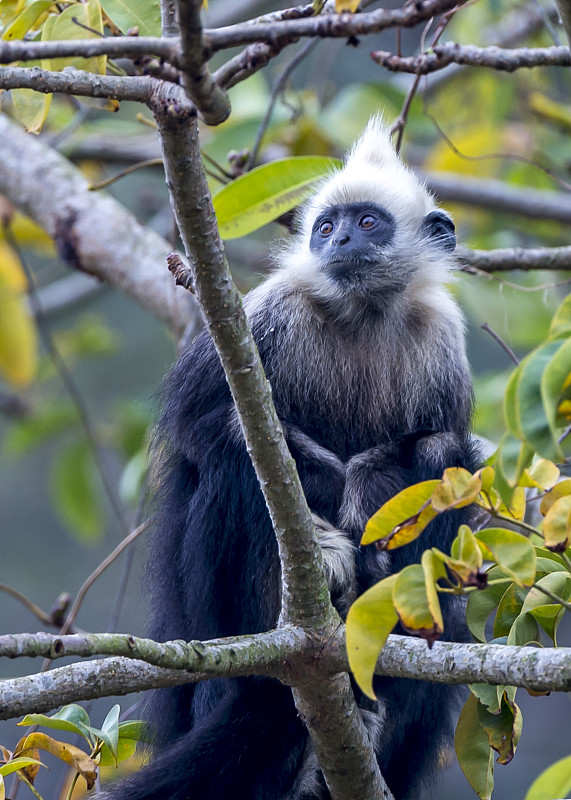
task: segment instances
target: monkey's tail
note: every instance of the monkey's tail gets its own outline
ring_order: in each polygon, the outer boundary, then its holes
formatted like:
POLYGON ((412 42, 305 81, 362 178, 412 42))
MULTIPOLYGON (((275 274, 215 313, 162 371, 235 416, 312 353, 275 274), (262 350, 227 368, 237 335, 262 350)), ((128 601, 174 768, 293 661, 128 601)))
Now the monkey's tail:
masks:
POLYGON ((223 698, 214 709, 188 732, 160 751, 148 765, 130 778, 105 788, 96 800, 229 800, 281 800, 289 794, 302 762, 307 734, 297 715, 289 689, 266 679, 241 679, 231 693, 223 698))

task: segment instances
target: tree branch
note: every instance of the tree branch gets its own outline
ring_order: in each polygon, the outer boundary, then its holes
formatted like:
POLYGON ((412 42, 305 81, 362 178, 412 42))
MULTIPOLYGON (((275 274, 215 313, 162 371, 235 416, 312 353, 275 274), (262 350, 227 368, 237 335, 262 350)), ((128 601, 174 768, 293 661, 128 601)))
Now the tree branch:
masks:
POLYGON ((200 18, 200 11, 203 0, 178 0, 178 15, 181 38, 182 52, 180 62, 183 86, 188 96, 196 106, 208 125, 218 125, 228 117, 231 109, 229 100, 225 91, 215 83, 206 66, 207 59, 202 38, 202 26, 200 18))
POLYGON ((458 248, 457 254, 468 272, 472 269, 487 272, 508 271, 516 269, 528 271, 537 269, 542 270, 571 270, 571 246, 553 248, 537 248, 527 249, 521 248, 499 249, 491 251, 469 250, 465 248, 458 248))
MULTIPOLYGON (((373 33, 397 26, 410 27, 459 5, 463 5, 468 0, 420 0, 404 9, 390 10, 381 10, 360 14, 328 14, 307 18, 285 18, 286 14, 282 12, 280 21, 247 23, 213 29, 204 29, 202 40, 205 60, 219 50, 261 42, 283 46, 296 41, 301 37, 345 38, 373 33)), ((142 55, 153 55, 177 67, 181 66, 181 48, 178 38, 170 36, 162 38, 144 37, 106 37, 98 39, 32 42, 17 40, 0 42, 0 63, 7 64, 14 62, 77 56, 87 58, 103 55, 136 58, 142 55)))
POLYGON ((539 66, 571 66, 571 53, 569 47, 557 46, 542 48, 528 48, 506 49, 494 46, 486 47, 479 47, 472 45, 463 46, 455 43, 447 43, 431 47, 431 52, 409 57, 402 57, 387 51, 376 51, 371 53, 371 58, 381 66, 392 71, 425 75, 442 69, 453 63, 460 65, 482 66, 501 71, 511 72, 521 68, 531 68, 539 66))
POLYGON ((182 331, 191 320, 200 326, 200 318, 197 304, 188 293, 174 287, 163 265, 172 245, 153 232, 144 228, 116 201, 107 195, 90 192, 88 182, 82 173, 40 139, 29 136, 3 114, 0 118, 0 139, 2 143, 2 154, 0 158, 0 192, 10 199, 17 208, 32 218, 53 237, 63 260, 72 268, 96 277, 124 293, 159 318, 182 331))
POLYGON ((57 92, 92 97, 147 102, 154 80, 147 76, 95 76, 91 73, 67 66, 62 72, 45 70, 36 66, 31 68, 17 67, 5 67, 0 70, 0 89, 8 90, 22 88, 29 88, 42 93, 52 93, 57 92))
MULTIPOLYGON (((203 642, 168 642, 163 644, 122 634, 81 634, 61 636, 44 633, 0 635, 0 657, 45 657, 54 658, 108 654, 111 658, 74 664, 39 674, 0 682, 0 719, 7 719, 33 711, 47 711, 65 703, 214 678, 253 675, 270 675, 290 684, 298 683, 300 673, 334 675, 348 669, 343 626, 326 640, 306 634, 300 629, 285 627, 268 633, 203 642)), ((437 642, 429 650, 424 640, 391 634, 377 661, 376 675, 427 680, 448 684, 484 683, 517 686, 539 691, 571 691, 571 649, 520 647, 502 645, 437 642)))
POLYGON ((443 201, 478 206, 489 210, 500 211, 530 218, 549 220, 566 224, 571 224, 571 193, 536 189, 506 184, 502 181, 490 179, 482 179, 446 172, 421 172, 429 188, 443 201))
MULTIPOLYGON (((166 176, 180 233, 190 260, 194 264, 193 283, 213 340, 221 359, 250 455, 275 529, 282 568, 282 625, 288 622, 309 627, 316 633, 332 634, 340 620, 330 603, 322 556, 309 510, 271 398, 271 392, 242 305, 241 298, 231 279, 219 235, 200 155, 196 118, 190 115, 173 119, 157 109, 155 113, 162 142, 166 176)), ((303 672, 294 693, 298 711, 306 721, 331 795, 338 800, 358 796, 364 800, 377 800, 391 797, 382 777, 360 714, 357 709, 349 677, 345 674, 329 679, 314 675, 309 679, 303 672)))
POLYGON ((180 45, 178 38, 170 37, 140 37, 124 36, 122 37, 108 37, 88 39, 41 41, 11 40, 0 41, 0 64, 9 64, 13 62, 55 58, 76 57, 88 58, 105 55, 117 58, 137 58, 143 56, 155 56, 175 66, 179 67, 180 45))
POLYGON ((245 23, 214 29, 204 29, 204 43, 211 54, 221 49, 248 44, 258 41, 271 42, 284 38, 289 41, 304 37, 345 38, 379 32, 394 27, 414 27, 420 22, 464 4, 468 0, 420 0, 401 9, 393 10, 382 9, 360 14, 326 14, 315 17, 257 24, 245 23))

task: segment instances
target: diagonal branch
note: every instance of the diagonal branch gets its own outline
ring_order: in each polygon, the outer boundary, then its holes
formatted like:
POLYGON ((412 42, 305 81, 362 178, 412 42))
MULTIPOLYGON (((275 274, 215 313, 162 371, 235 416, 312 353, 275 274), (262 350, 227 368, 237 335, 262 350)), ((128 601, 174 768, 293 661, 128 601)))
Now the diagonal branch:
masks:
POLYGON ((178 15, 181 38, 182 51, 180 64, 183 86, 188 96, 196 106, 207 124, 216 125, 224 121, 228 116, 231 109, 228 97, 225 91, 215 83, 206 66, 207 58, 202 38, 202 26, 200 18, 200 10, 203 0, 178 0, 178 15))
MULTIPOLYGON (((159 107, 155 113, 162 142, 166 175, 173 207, 183 242, 194 269, 193 282, 210 332, 221 359, 247 445, 276 533, 282 568, 282 625, 288 622, 323 633, 333 633, 338 624, 338 617, 330 603, 322 557, 309 510, 271 398, 271 394, 239 295, 230 275, 219 236, 200 156, 196 116, 173 118, 165 115, 159 107)), ((341 800, 357 796, 363 800, 388 800, 391 796, 381 775, 346 673, 329 678, 302 674, 294 691, 297 709, 309 728, 317 755, 332 797, 341 800)))
POLYGON ((0 118, 0 140, 2 144, 0 162, 0 193, 9 198, 17 208, 37 222, 54 240, 64 262, 73 269, 94 277, 118 289, 159 318, 181 332, 193 319, 196 326, 200 324, 197 304, 189 294, 172 286, 172 282, 162 266, 172 245, 152 231, 141 226, 123 206, 106 194, 90 192, 86 177, 66 159, 39 139, 28 135, 3 114, 0 118))

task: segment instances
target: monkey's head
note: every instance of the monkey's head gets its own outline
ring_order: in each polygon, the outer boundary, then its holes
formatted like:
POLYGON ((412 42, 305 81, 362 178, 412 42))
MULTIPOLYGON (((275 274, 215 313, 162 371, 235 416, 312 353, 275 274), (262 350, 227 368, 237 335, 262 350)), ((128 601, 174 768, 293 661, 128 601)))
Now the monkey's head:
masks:
POLYGON ((418 296, 436 286, 441 287, 453 263, 451 255, 455 248, 454 224, 448 215, 437 207, 434 200, 422 183, 399 159, 390 141, 388 130, 379 117, 374 117, 349 154, 345 166, 324 181, 301 210, 299 232, 285 252, 282 263, 291 278, 317 299, 331 306, 341 303, 385 308, 399 294, 418 296))

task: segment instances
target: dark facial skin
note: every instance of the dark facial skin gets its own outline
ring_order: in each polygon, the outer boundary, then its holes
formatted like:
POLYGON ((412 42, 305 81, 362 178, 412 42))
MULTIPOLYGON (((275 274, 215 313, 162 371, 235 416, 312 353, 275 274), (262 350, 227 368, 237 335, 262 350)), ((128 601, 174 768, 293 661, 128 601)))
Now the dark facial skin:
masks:
MULTIPOLYGON (((367 202, 358 202, 332 206, 318 216, 313 225, 310 241, 310 250, 320 258, 321 264, 332 276, 341 279, 355 278, 365 269, 378 263, 379 251, 391 243, 395 234, 396 222, 392 214, 378 204, 367 202)), ((456 242, 453 222, 443 211, 435 210, 427 215, 422 221, 421 232, 445 252, 452 252, 455 248, 456 242)))
POLYGON ((396 224, 393 216, 377 204, 361 202, 332 206, 318 216, 314 223, 310 240, 310 250, 320 257, 322 265, 333 273, 350 271, 375 261, 375 252, 380 248, 390 243, 394 235, 396 224))

